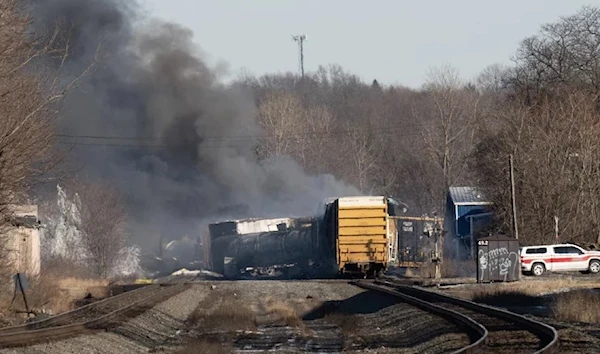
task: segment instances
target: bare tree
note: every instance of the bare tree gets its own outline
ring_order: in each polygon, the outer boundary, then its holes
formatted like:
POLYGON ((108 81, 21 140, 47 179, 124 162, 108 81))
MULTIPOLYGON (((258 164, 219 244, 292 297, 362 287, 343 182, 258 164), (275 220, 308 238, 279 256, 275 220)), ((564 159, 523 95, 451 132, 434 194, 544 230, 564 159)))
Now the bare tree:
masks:
POLYGON ((293 154, 297 148, 295 139, 301 131, 300 126, 305 115, 304 108, 300 100, 292 94, 281 91, 277 91, 266 97, 259 105, 259 122, 263 127, 266 135, 260 148, 259 156, 266 158, 276 156, 293 154))
POLYGON ((449 67, 442 67, 431 72, 425 87, 424 97, 413 107, 413 114, 420 124, 420 129, 425 149, 437 171, 431 171, 434 178, 437 172, 441 177, 441 183, 431 183, 430 195, 437 205, 437 209, 441 211, 445 202, 445 194, 450 186, 466 176, 466 158, 472 150, 477 125, 479 96, 475 91, 464 88, 456 70, 449 67))
POLYGON ((539 33, 523 40, 514 59, 516 66, 507 81, 516 91, 519 95, 530 100, 535 100, 541 93, 571 85, 576 85, 596 93, 600 92, 600 9, 596 7, 585 6, 574 15, 561 18, 558 22, 543 25, 539 33))
POLYGON ((314 173, 326 173, 339 171, 340 157, 333 154, 328 155, 323 153, 331 150, 336 146, 335 139, 337 132, 334 125, 334 117, 329 108, 321 105, 314 105, 306 108, 301 131, 303 134, 298 141, 299 150, 298 157, 307 170, 314 173))
POLYGON ((26 70, 30 62, 44 52, 49 52, 48 48, 40 45, 40 41, 32 40, 27 37, 28 18, 19 12, 17 0, 0 0, 0 268, 7 270, 11 259, 8 255, 8 230, 11 226, 11 205, 21 201, 32 177, 45 171, 50 165, 49 154, 52 148, 53 132, 53 121, 44 117, 47 109, 51 108, 51 104, 57 102, 51 97, 45 97, 41 89, 43 78, 30 70, 26 70))
POLYGON ((353 177, 349 180, 360 190, 367 193, 372 192, 371 187, 371 183, 377 173, 379 151, 373 142, 373 137, 368 130, 350 129, 349 127, 345 145, 347 156, 350 163, 348 166, 350 170, 348 174, 353 177))
POLYGON ((60 103, 68 91, 75 86, 81 77, 91 70, 92 64, 82 72, 80 76, 66 82, 61 79, 63 66, 69 54, 69 39, 62 36, 69 31, 60 31, 60 24, 50 33, 31 33, 30 20, 21 7, 21 2, 17 0, 0 0, 0 184, 0 215, 7 213, 10 205, 21 201, 35 181, 57 165, 59 158, 54 149, 55 119, 60 103), (55 67, 44 65, 51 62, 59 62, 55 67))
POLYGON ((297 95, 283 91, 275 91, 265 97, 261 102, 258 109, 259 121, 265 131, 265 135, 259 147, 259 158, 266 158, 284 155, 291 156, 311 172, 324 172, 333 167, 330 159, 323 155, 323 151, 327 151, 327 147, 332 146, 331 138, 333 121, 333 117, 327 107, 316 105, 304 105, 297 95))
POLYGON ((87 183, 79 182, 74 189, 79 195, 81 223, 80 228, 82 240, 82 245, 88 253, 91 269, 98 277, 109 277, 122 256, 127 244, 127 235, 126 231, 127 217, 125 210, 125 202, 115 189, 101 183, 87 183))

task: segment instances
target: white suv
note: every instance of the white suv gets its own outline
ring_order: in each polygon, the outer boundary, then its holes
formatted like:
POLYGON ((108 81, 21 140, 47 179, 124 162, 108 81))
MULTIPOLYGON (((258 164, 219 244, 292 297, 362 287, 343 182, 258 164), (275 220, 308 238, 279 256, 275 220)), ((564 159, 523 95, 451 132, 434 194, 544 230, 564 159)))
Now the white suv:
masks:
POLYGON ((596 273, 600 272, 600 252, 596 251, 587 251, 576 245, 572 244, 558 244, 556 245, 543 245, 522 247, 520 251, 521 269, 524 274, 532 274, 536 276, 540 276, 546 271, 558 272, 563 271, 579 271, 583 273, 596 273))

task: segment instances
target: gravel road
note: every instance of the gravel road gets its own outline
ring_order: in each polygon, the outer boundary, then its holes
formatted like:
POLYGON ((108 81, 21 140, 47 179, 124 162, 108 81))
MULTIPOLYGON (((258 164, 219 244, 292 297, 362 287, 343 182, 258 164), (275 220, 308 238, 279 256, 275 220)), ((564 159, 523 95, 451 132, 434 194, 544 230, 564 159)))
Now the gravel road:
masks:
POLYGON ((17 353, 38 354, 76 354, 99 353, 140 353, 172 351, 172 347, 179 344, 187 318, 208 293, 206 286, 195 286, 157 305, 153 308, 134 318, 114 328, 101 332, 44 344, 39 344, 27 347, 0 350, 1 354, 17 353))

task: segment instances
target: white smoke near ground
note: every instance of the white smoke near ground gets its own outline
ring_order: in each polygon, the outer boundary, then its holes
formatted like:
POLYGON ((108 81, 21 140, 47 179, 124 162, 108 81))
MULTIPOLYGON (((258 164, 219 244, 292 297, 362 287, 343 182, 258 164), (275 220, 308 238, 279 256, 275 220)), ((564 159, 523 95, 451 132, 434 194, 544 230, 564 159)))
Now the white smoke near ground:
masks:
MULTIPOLYGON (((190 30, 175 24, 147 17, 134 0, 28 0, 33 25, 39 29, 52 29, 57 20, 68 25, 59 38, 69 38, 71 51, 63 66, 64 82, 81 73, 96 57, 104 58, 92 73, 81 80, 77 89, 71 92, 62 107, 60 121, 61 143, 73 146, 74 166, 83 166, 85 174, 112 184, 127 197, 131 238, 150 252, 155 252, 160 234, 167 240, 179 238, 186 234, 194 238, 201 233, 207 221, 228 218, 306 216, 314 215, 318 202, 326 198, 361 194, 358 190, 328 175, 313 176, 306 174, 297 162, 287 157, 263 161, 257 161, 256 145, 264 133, 257 121, 253 96, 239 87, 223 85, 217 72, 204 62, 190 30)), ((48 59, 47 65, 63 65, 48 59)))
POLYGON ((124 247, 119 253, 119 260, 115 266, 112 270, 110 276, 114 277, 119 276, 128 276, 136 274, 141 274, 142 271, 140 265, 141 249, 136 245, 124 247))
MULTIPOLYGON (((44 261, 58 258, 69 261, 73 264, 83 267, 89 266, 88 262, 90 258, 89 253, 82 240, 81 227, 81 200, 77 194, 74 194, 72 198, 68 198, 67 191, 59 185, 57 185, 57 195, 53 205, 46 208, 47 210, 44 216, 44 226, 41 230, 41 256, 44 261)), ((120 256, 110 276, 125 276, 140 273, 140 250, 138 246, 133 245, 124 248, 120 250, 120 256)))
POLYGON ((80 200, 69 200, 65 190, 60 185, 56 185, 57 193, 54 208, 49 207, 44 216, 44 226, 41 230, 41 237, 42 259, 47 260, 58 257, 77 263, 83 262, 86 257, 84 252, 82 252, 83 247, 81 242, 82 238, 79 229, 81 221, 78 204, 80 200))

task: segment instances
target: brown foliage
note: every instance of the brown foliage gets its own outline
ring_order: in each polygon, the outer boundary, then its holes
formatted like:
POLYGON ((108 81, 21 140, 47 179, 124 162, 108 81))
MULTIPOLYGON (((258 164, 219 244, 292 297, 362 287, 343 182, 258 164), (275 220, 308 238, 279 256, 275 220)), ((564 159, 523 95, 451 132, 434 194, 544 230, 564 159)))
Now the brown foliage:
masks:
POLYGON ((598 202, 600 187, 596 177, 600 171, 600 165, 596 158, 600 152, 600 129, 599 116, 596 107, 597 97, 583 92, 573 91, 561 97, 546 98, 536 105, 512 104, 503 111, 494 112, 493 119, 503 124, 497 131, 488 133, 479 145, 474 160, 474 166, 496 205, 497 215, 507 228, 510 222, 510 201, 507 163, 509 154, 515 155, 515 174, 518 218, 522 242, 526 244, 549 243, 554 242, 554 216, 559 216, 559 233, 561 240, 586 244, 598 243, 600 239, 600 206, 598 202))

